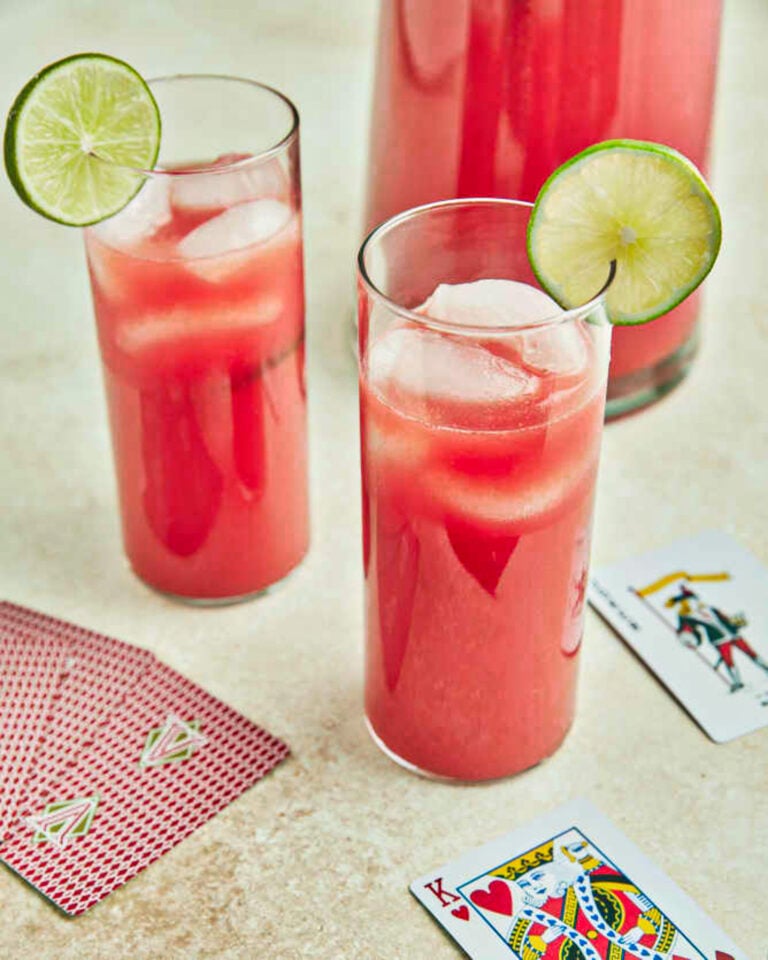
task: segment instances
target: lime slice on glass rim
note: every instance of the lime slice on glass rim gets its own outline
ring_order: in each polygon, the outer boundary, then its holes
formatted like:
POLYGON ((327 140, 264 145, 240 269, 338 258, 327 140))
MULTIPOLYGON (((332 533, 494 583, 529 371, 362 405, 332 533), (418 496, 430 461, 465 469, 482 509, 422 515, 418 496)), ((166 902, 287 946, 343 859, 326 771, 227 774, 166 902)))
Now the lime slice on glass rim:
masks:
POLYGON ((605 304, 611 322, 618 325, 642 324, 663 315, 687 297, 704 279, 716 261, 721 239, 721 219, 715 200, 698 169, 679 152, 661 144, 633 140, 611 140, 594 145, 563 164, 547 179, 535 202, 528 225, 528 254, 534 273, 542 286, 563 308, 570 309, 588 302, 604 285, 615 260, 615 276, 606 289, 605 304))
POLYGON ((85 53, 71 56, 47 66, 26 84, 11 107, 5 127, 4 152, 7 174, 23 202, 49 219, 71 226, 83 226, 103 220, 123 208, 140 189, 145 179, 139 171, 153 169, 159 150, 161 125, 158 107, 144 79, 126 63, 103 54, 85 53))

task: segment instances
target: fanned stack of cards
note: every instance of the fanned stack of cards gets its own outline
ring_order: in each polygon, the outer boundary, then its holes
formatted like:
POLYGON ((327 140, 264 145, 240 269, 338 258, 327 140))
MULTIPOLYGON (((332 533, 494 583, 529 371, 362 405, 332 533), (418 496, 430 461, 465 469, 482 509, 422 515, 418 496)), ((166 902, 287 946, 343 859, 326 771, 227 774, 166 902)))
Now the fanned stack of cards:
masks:
POLYGON ((9 603, 0 603, 0 859, 68 914, 79 915, 160 857, 265 775, 289 753, 285 744, 165 665, 147 651, 9 603))

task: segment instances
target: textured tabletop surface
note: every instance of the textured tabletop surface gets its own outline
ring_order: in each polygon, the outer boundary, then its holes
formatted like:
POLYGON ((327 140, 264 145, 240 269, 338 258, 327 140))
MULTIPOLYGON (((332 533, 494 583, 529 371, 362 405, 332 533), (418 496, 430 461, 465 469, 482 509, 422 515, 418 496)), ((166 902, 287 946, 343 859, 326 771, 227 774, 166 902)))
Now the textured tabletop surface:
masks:
MULTIPOLYGON (((543 766, 509 781, 469 788, 428 782, 406 775, 376 751, 365 732, 361 710, 362 630, 356 379, 348 344, 355 248, 359 227, 375 15, 373 0, 154 0, 0 0, 0 102, 4 111, 27 78, 42 64, 78 50, 98 49, 126 59, 146 75, 175 72, 227 72, 252 76, 284 89, 300 107, 307 243, 313 541, 310 557, 284 588, 256 603, 217 610, 187 609, 152 593, 133 578, 122 558, 99 365, 81 242, 76 232, 47 223, 25 209, 0 177, 0 505, 0 595, 142 645, 290 743, 294 757, 183 843, 83 917, 69 921, 9 872, 0 868, 0 959, 23 960, 122 958, 270 958, 448 960, 460 953, 406 891, 414 877, 576 795, 590 797, 722 926, 751 959, 768 957, 768 728, 723 746, 712 744, 593 612, 588 612, 577 722, 561 751, 543 766)), ((592 560, 605 563, 711 526, 730 530, 768 564, 768 293, 768 4, 763 0, 726 0, 712 175, 726 224, 721 259, 707 286, 702 353, 689 380, 654 409, 606 428, 592 560)))

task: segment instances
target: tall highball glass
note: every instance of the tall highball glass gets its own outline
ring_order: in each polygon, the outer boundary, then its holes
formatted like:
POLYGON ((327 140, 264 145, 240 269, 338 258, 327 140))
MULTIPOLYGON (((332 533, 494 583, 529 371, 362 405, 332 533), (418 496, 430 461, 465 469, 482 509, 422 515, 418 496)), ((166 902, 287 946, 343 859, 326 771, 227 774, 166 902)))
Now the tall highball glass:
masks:
POLYGON ((515 201, 471 199, 441 202, 410 210, 384 223, 368 236, 359 254, 360 387, 362 436, 363 540, 366 610, 365 714, 373 739, 391 757, 407 768, 436 777, 472 780, 504 777, 536 764, 559 747, 573 719, 587 577, 594 492, 602 432, 611 332, 600 296, 581 308, 563 313, 553 304, 541 312, 542 294, 520 287, 523 307, 511 323, 503 302, 506 280, 537 286, 527 259, 525 238, 531 205, 515 201), (445 294, 455 306, 449 318, 435 307, 445 294), (497 282, 446 289, 480 280, 497 282))
POLYGON ((137 172, 147 181, 131 203, 117 215, 85 231, 85 240, 110 418, 125 548, 134 572, 151 587, 186 600, 207 603, 230 602, 256 594, 285 576, 305 556, 308 540, 304 310, 298 113, 283 94, 254 82, 221 76, 174 76, 151 81, 163 123, 161 153, 156 170, 137 172))

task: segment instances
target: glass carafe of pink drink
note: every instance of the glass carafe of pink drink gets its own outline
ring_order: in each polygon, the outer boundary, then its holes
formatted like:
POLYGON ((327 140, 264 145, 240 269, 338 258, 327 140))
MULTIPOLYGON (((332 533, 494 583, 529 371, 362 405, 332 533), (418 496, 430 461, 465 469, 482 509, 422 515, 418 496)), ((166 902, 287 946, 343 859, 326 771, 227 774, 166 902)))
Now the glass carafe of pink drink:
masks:
MULTIPOLYGON (((659 141, 676 147, 706 172, 722 0, 444 0, 382 0, 371 129, 367 229, 414 205, 452 197, 497 196, 533 200, 548 175, 568 158, 596 141, 625 137, 659 141)), ((697 294, 651 325, 614 332, 608 399, 609 416, 644 405, 667 391, 683 377, 696 350, 697 294)))
POLYGON ((373 738, 391 757, 406 767, 435 776, 472 780, 504 777, 539 762, 559 747, 573 719, 587 574, 594 489, 604 412, 610 333, 600 298, 580 310, 564 313, 537 288, 526 257, 525 235, 530 205, 500 200, 449 201, 417 209, 389 221, 370 235, 360 254, 360 371, 364 562, 366 585, 366 716, 373 738))
POLYGON ((113 218, 86 230, 86 246, 110 418, 125 547, 134 572, 151 586, 166 593, 197 602, 228 602, 255 594, 284 577, 304 556, 308 543, 304 310, 297 116, 291 103, 271 89, 236 79, 185 76, 151 82, 164 121, 161 162, 132 202, 113 218))

